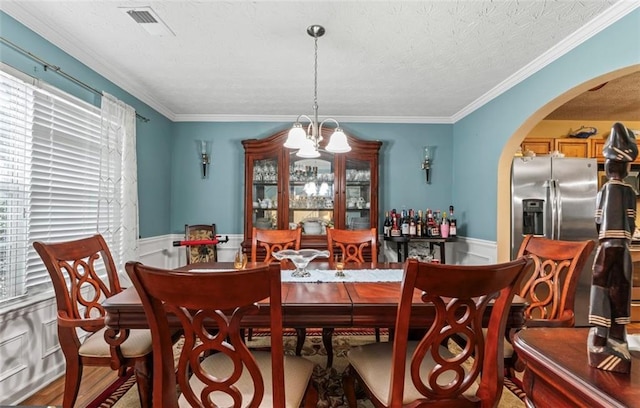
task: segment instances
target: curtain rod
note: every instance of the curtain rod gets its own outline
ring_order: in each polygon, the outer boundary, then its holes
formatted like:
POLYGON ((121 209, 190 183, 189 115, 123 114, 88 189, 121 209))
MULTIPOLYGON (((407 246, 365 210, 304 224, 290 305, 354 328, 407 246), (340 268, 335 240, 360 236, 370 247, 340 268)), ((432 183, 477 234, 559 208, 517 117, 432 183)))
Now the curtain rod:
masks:
MULTIPOLYGON (((84 88, 101 96, 103 96, 103 92, 98 90, 65 72, 58 66, 51 64, 37 56, 10 41, 5 38, 0 36, 0 40, 15 50, 32 59, 42 65, 45 71, 50 69, 70 81, 84 88)), ((135 112, 136 117, 146 123, 151 120, 135 112)))

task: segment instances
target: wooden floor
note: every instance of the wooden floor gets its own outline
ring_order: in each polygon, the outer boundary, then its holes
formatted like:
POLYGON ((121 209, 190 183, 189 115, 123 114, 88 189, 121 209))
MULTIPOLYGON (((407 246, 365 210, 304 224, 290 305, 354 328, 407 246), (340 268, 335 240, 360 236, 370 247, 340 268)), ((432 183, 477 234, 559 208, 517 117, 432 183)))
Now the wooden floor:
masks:
MULTIPOLYGON (((93 400, 117 378, 116 372, 107 367, 85 367, 78 397, 75 407, 84 407, 93 400)), ((62 404, 64 385, 64 375, 41 390, 31 397, 22 402, 21 405, 32 406, 61 406, 62 404)), ((633 323, 627 326, 628 330, 636 333, 640 332, 640 323, 633 323)))
MULTIPOLYGON (((117 379, 117 372, 107 367, 85 367, 83 373, 81 385, 75 407, 84 407, 91 402, 104 390, 117 379)), ((64 375, 21 403, 21 405, 28 406, 62 406, 64 387, 64 375)))

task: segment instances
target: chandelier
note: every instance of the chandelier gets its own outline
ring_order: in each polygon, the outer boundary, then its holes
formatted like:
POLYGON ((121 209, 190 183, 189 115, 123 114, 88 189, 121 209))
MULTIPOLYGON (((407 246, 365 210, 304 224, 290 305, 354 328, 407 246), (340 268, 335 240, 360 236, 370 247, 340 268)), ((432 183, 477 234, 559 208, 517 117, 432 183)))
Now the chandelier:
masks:
POLYGON ((315 158, 320 156, 319 147, 322 137, 322 129, 325 123, 329 121, 335 123, 336 127, 334 132, 331 136, 328 144, 326 145, 325 150, 331 153, 345 153, 351 150, 346 137, 337 120, 332 118, 328 118, 319 123, 318 118, 317 90, 318 64, 318 38, 324 35, 325 31, 324 27, 317 25, 312 25, 307 28, 307 33, 314 38, 315 45, 314 76, 314 90, 313 119, 306 115, 299 115, 289 132, 283 147, 294 149, 299 149, 295 156, 306 158, 315 158), (305 131, 301 122, 302 119, 309 122, 305 131))

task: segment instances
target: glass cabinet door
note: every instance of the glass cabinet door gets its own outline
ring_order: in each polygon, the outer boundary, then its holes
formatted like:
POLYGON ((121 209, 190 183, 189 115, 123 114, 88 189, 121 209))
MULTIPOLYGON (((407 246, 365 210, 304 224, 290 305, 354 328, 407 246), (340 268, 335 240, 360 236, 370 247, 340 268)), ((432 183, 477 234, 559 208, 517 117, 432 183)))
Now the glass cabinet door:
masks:
POLYGON ((252 223, 254 227, 262 229, 276 229, 278 224, 277 214, 278 200, 278 158, 267 158, 253 161, 252 196, 252 223))
POLYGON ((333 155, 321 151, 321 157, 312 159, 298 158, 293 151, 289 157, 288 218, 289 228, 293 229, 301 224, 303 231, 303 235, 326 235, 326 226, 333 226, 334 222, 335 186, 334 160, 333 155))
MULTIPOLYGON (((347 158, 345 169, 345 208, 346 212, 345 219, 345 228, 352 230, 367 229, 371 228, 371 202, 372 198, 371 173, 371 160, 360 160, 352 158, 347 158)), ((373 220, 376 224, 378 220, 373 220)))

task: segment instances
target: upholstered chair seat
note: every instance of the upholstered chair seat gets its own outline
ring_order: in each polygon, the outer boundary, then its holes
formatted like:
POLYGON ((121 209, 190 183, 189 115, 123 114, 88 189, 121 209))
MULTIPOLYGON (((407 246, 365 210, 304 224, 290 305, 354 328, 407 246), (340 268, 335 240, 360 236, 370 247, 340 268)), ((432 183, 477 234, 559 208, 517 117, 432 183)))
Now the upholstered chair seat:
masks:
MULTIPOLYGON (((313 371, 314 364, 309 360, 291 356, 284 356, 284 370, 286 397, 286 408, 299 408, 303 400, 308 381, 313 371)), ((267 374, 264 378, 264 387, 265 391, 262 403, 260 404, 261 408, 272 408, 272 377, 267 373, 271 373, 271 353, 262 351, 254 351, 252 354, 260 371, 267 374)), ((220 377, 233 371, 232 361, 222 353, 217 353, 206 358, 201 365, 202 369, 209 374, 220 377)), ((245 369, 235 385, 246 402, 253 394, 253 379, 245 369)), ((189 383, 195 393, 199 394, 205 386, 196 376, 192 376, 189 383)), ((233 402, 230 397, 222 395, 216 402, 218 406, 232 406, 233 402)), ((191 407, 182 395, 179 400, 179 407, 191 407)))
MULTIPOLYGON (((145 329, 130 330, 128 338, 120 345, 120 351, 125 358, 133 358, 143 356, 152 352, 151 334, 149 330, 145 329)), ((110 357, 110 346, 106 341, 104 335, 107 328, 103 328, 98 331, 88 336, 78 349, 78 354, 87 357, 110 357)))
MULTIPOLYGON (((375 398, 389 405, 390 401, 389 385, 393 368, 392 363, 392 354, 393 350, 392 343, 385 342, 350 348, 348 355, 348 362, 360 375, 362 379, 369 387, 375 398)), ((416 388, 413 382, 407 381, 404 386, 403 397, 403 404, 407 404, 424 397, 416 388)), ((407 346, 407 356, 405 370, 405 378, 410 378, 410 356, 414 354, 418 341, 408 341, 407 346)), ((421 365, 421 377, 426 377, 436 364, 431 356, 427 355, 421 365)), ((456 357, 447 347, 439 346, 439 353, 442 357, 449 358, 456 357)), ((454 380, 455 374, 451 371, 439 378, 439 382, 446 383, 454 380)), ((464 394, 471 398, 476 393, 478 386, 475 382, 464 394)))

